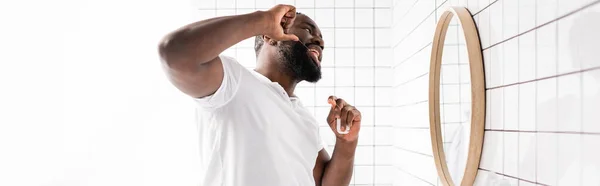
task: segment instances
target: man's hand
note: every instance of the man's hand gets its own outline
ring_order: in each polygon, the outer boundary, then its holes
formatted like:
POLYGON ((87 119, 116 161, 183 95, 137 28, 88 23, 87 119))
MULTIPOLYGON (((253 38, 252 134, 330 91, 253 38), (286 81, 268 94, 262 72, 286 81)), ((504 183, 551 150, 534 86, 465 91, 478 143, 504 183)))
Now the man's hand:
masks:
POLYGON ((332 107, 328 116, 327 121, 330 127, 335 134, 338 139, 344 142, 357 142, 359 133, 361 121, 361 115, 360 111, 353 106, 349 104, 342 99, 331 95, 328 99, 328 102, 332 103, 332 107), (347 130, 345 126, 350 126, 350 130, 348 134, 341 134, 337 132, 337 128, 336 123, 337 118, 340 118, 341 122, 341 131, 347 130))
POLYGON ((289 5, 277 5, 264 13, 265 21, 265 27, 266 29, 263 34, 272 39, 276 41, 283 41, 290 40, 299 41, 298 37, 292 34, 287 34, 287 30, 291 27, 296 17, 296 7, 289 5))

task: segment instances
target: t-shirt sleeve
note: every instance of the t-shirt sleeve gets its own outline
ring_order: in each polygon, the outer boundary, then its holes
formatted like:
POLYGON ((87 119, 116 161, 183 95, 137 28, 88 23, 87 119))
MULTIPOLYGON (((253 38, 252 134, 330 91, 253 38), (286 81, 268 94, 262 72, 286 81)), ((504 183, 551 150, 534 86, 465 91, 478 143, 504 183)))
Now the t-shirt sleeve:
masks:
POLYGON ((320 130, 319 132, 318 139, 318 143, 319 143, 317 148, 320 150, 323 149, 325 149, 327 146, 326 142, 323 140, 320 134, 320 130))
POLYGON ((228 103, 235 95, 238 89, 242 73, 245 68, 240 64, 233 58, 226 56, 220 55, 223 67, 223 79, 218 89, 214 94, 200 98, 195 98, 196 103, 201 107, 205 109, 215 109, 220 107, 228 103))
POLYGON ((323 140, 322 135, 321 133, 324 132, 328 132, 326 131, 322 131, 321 132, 320 127, 317 126, 317 142, 316 147, 318 151, 323 150, 321 149, 326 149, 327 145, 327 143, 323 140))

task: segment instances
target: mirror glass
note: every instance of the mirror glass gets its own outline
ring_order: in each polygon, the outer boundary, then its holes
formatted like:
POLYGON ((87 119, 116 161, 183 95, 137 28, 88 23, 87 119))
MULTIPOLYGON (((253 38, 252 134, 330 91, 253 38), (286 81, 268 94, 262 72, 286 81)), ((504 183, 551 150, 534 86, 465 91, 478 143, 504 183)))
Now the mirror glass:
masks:
POLYGON ((456 16, 453 16, 452 20, 449 25, 445 38, 441 65, 440 84, 440 118, 443 147, 445 154, 446 163, 452 179, 455 185, 460 185, 464 173, 468 155, 471 124, 471 95, 470 72, 466 43, 462 27, 459 24, 456 16))

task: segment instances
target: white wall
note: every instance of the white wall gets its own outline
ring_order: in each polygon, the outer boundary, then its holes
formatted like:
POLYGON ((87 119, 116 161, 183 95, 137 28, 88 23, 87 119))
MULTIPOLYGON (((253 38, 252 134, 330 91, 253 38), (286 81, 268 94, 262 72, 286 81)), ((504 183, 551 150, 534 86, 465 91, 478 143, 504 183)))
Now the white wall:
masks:
POLYGON ((434 28, 443 6, 467 6, 472 13, 479 29, 483 50, 486 76, 487 112, 483 153, 476 185, 600 185, 600 162, 597 158, 600 154, 600 133, 598 112, 600 103, 600 64, 597 50, 594 44, 600 41, 598 34, 600 30, 600 1, 594 0, 518 0, 435 0, 395 0, 393 8, 392 41, 394 78, 394 110, 400 121, 394 125, 394 152, 398 158, 394 165, 396 169, 394 185, 439 185, 431 152, 428 127, 427 91, 429 60, 434 28))
POLYGON ((0 93, 0 185, 20 186, 55 185, 59 186, 80 185, 198 185, 199 166, 195 128, 193 124, 193 105, 189 99, 175 89, 166 79, 160 65, 157 53, 157 43, 167 32, 191 21, 190 1, 94 0, 61 0, 57 1, 1 1, 0 6, 0 21, 2 25, 0 37, 0 83, 2 87, 0 93))

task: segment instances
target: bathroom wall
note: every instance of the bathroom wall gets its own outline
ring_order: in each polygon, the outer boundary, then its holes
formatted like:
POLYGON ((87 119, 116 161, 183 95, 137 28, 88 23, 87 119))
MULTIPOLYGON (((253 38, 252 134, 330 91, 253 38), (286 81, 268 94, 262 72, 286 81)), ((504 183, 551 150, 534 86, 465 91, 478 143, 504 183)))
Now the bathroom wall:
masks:
POLYGON ((484 146, 476 185, 600 185, 600 149, 600 115, 600 56, 596 43, 600 42, 600 1, 596 0, 401 0, 393 0, 392 38, 393 62, 393 112, 396 119, 393 125, 394 185, 439 185, 432 155, 429 135, 427 98, 429 59, 436 21, 445 6, 465 6, 471 11, 478 27, 483 48, 486 82, 487 107, 484 146))
MULTIPOLYGON (((393 120, 391 106, 392 68, 391 70, 392 54, 390 46, 390 28, 392 16, 391 6, 392 0, 260 0, 195 0, 195 20, 199 20, 219 16, 248 13, 258 10, 266 10, 277 4, 288 4, 295 5, 298 11, 314 19, 322 31, 325 43, 322 65, 323 78, 317 84, 301 83, 296 90, 296 94, 316 117, 321 126, 320 130, 328 152, 332 154, 335 141, 335 137, 325 121, 330 108, 327 102, 328 96, 335 95, 346 100, 361 110, 363 117, 362 124, 355 162, 354 175, 351 185, 391 185, 393 177, 391 159, 392 142, 391 140, 393 120)), ((225 51, 224 54, 236 58, 245 66, 253 70, 255 66, 254 38, 250 38, 225 51)))

